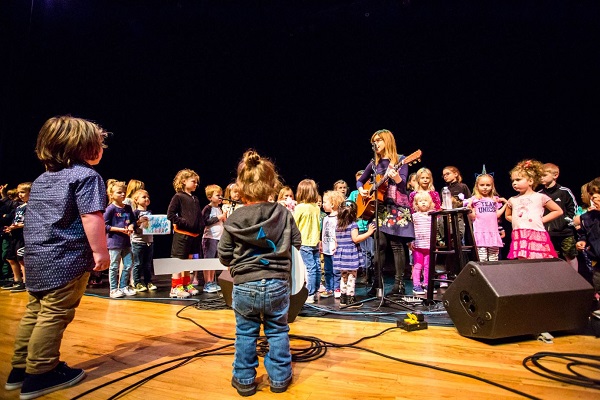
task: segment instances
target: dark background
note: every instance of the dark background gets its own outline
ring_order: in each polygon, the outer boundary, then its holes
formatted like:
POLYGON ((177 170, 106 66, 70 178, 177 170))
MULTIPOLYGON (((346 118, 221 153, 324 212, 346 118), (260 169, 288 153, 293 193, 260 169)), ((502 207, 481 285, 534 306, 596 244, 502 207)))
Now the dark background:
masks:
POLYGON ((422 162, 410 170, 425 166, 433 170, 436 189, 442 188, 441 169, 446 165, 457 165, 470 187, 483 164, 494 173, 500 195, 512 197, 508 170, 526 156, 561 166, 560 182, 579 194, 580 186, 598 175, 597 140, 599 129, 600 17, 598 1, 275 1, 127 0, 29 1, 5 0, 0 3, 1 104, 0 119, 0 180, 12 187, 35 178, 44 170, 34 155, 35 138, 43 122, 51 116, 67 113, 95 121, 113 133, 98 169, 104 178, 139 179, 147 184, 154 213, 164 213, 174 192, 171 183, 178 169, 192 168, 202 177, 197 195, 204 201, 204 186, 213 182, 225 187, 234 177, 234 170, 244 150, 251 147, 274 160, 285 182, 293 187, 305 177, 317 180, 321 193, 341 178, 352 184, 355 171, 365 167, 372 156, 369 140, 373 132, 384 127, 395 133, 401 154, 423 149, 422 162))

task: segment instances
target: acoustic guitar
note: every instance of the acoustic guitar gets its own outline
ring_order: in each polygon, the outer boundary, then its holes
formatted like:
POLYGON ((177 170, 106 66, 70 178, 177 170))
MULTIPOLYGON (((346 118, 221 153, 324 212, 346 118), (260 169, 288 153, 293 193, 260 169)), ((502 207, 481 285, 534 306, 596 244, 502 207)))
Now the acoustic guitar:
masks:
MULTIPOLYGON (((385 174, 376 176, 376 180, 375 184, 368 182, 363 185, 363 188, 368 191, 368 196, 358 195, 356 200, 357 208, 357 218, 368 219, 374 216, 375 208, 375 202, 378 201, 382 202, 387 188, 387 180, 389 179, 388 170, 385 174)), ((391 169, 396 170, 400 169, 404 164, 412 165, 419 161, 422 154, 422 150, 417 150, 403 159, 395 166, 391 169)))

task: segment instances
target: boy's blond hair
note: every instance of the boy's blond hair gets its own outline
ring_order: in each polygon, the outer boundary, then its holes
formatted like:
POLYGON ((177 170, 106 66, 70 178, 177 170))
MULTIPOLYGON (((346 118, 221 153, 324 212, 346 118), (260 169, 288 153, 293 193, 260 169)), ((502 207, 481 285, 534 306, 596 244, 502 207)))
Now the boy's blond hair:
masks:
POLYGON ((145 194, 149 197, 149 193, 144 189, 138 189, 133 193, 131 197, 137 209, 138 198, 142 195, 145 194))
POLYGON ((32 182, 24 182, 19 184, 18 184, 16 189, 18 194, 19 191, 25 191, 29 193, 31 190, 31 188, 32 182))
POLYGON ((334 190, 329 190, 331 191, 326 191, 323 195, 323 200, 329 199, 328 200, 332 206, 333 210, 337 210, 341 204, 345 201, 345 199, 342 193, 338 191, 334 190))
POLYGON ((78 162, 83 162, 96 159, 99 155, 102 149, 108 147, 103 143, 108 133, 98 125, 92 122, 67 115, 54 117, 47 120, 42 127, 38 136, 35 151, 38 158, 44 165, 47 171, 57 171, 70 166, 78 162))
POLYGON ((214 184, 212 184, 205 187, 205 193, 208 200, 216 193, 222 192, 222 188, 218 185, 214 184))
POLYGON ((184 192, 184 183, 187 179, 196 177, 199 183, 200 178, 198 174, 194 171, 190 169, 181 169, 176 175, 173 181, 173 186, 176 192, 184 192))

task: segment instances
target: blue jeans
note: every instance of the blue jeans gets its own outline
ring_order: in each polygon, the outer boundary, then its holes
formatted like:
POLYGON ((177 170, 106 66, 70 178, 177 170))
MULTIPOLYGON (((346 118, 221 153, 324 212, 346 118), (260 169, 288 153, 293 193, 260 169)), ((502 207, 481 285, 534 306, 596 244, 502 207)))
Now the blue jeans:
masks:
POLYGON ((300 246, 300 254, 306 268, 306 272, 307 288, 309 296, 316 294, 320 286, 321 278, 320 257, 319 253, 318 246, 300 246))
POLYGON ((142 276, 144 285, 148 284, 152 281, 153 271, 153 243, 144 243, 132 242, 133 264, 133 268, 132 272, 134 285, 142 282, 142 276))
POLYGON ((129 283, 129 278, 132 265, 132 252, 130 247, 126 248, 118 249, 109 249, 110 262, 109 273, 110 290, 127 287, 129 283), (123 269, 119 278, 119 268, 121 260, 123 261, 123 269))
POLYGON ((287 316, 290 303, 290 294, 288 281, 276 279, 263 279, 234 285, 232 295, 232 307, 235 313, 236 325, 235 355, 233 365, 233 377, 241 384, 254 384, 258 362, 256 347, 260 331, 261 323, 264 324, 264 333, 268 340, 269 350, 264 359, 265 367, 269 376, 270 385, 274 387, 286 387, 292 379, 292 371, 288 321, 287 316))
POLYGON ((323 254, 324 264, 325 283, 325 287, 328 291, 332 291, 340 289, 340 283, 341 277, 340 270, 335 270, 333 267, 333 256, 331 255, 323 254))

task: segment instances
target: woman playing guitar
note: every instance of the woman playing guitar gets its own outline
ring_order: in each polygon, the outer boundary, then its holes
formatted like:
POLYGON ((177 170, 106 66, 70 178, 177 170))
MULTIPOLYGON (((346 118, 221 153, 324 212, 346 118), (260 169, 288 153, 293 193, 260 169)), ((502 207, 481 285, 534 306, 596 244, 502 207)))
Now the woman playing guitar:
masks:
MULTIPOLYGON (((386 250, 388 246, 392 249, 395 269, 395 281, 390 294, 405 294, 403 279, 406 260, 405 245, 414 239, 414 229, 411 216, 406 189, 406 181, 408 174, 408 165, 404 162, 404 157, 399 157, 396 148, 396 142, 392 133, 388 130, 379 130, 372 135, 371 140, 375 154, 375 161, 368 164, 363 174, 357 179, 357 187, 362 197, 357 203, 373 200, 379 202, 378 207, 377 223, 379 227, 379 234, 377 238, 378 256, 375 260, 380 263, 374 267, 374 286, 368 291, 368 296, 374 296, 377 289, 382 286, 381 270, 385 263, 386 250), (375 184, 371 183, 374 175, 376 180, 375 184), (376 188, 375 192, 371 193, 372 186, 376 188)), ((363 217, 369 217, 365 212, 363 217)))

